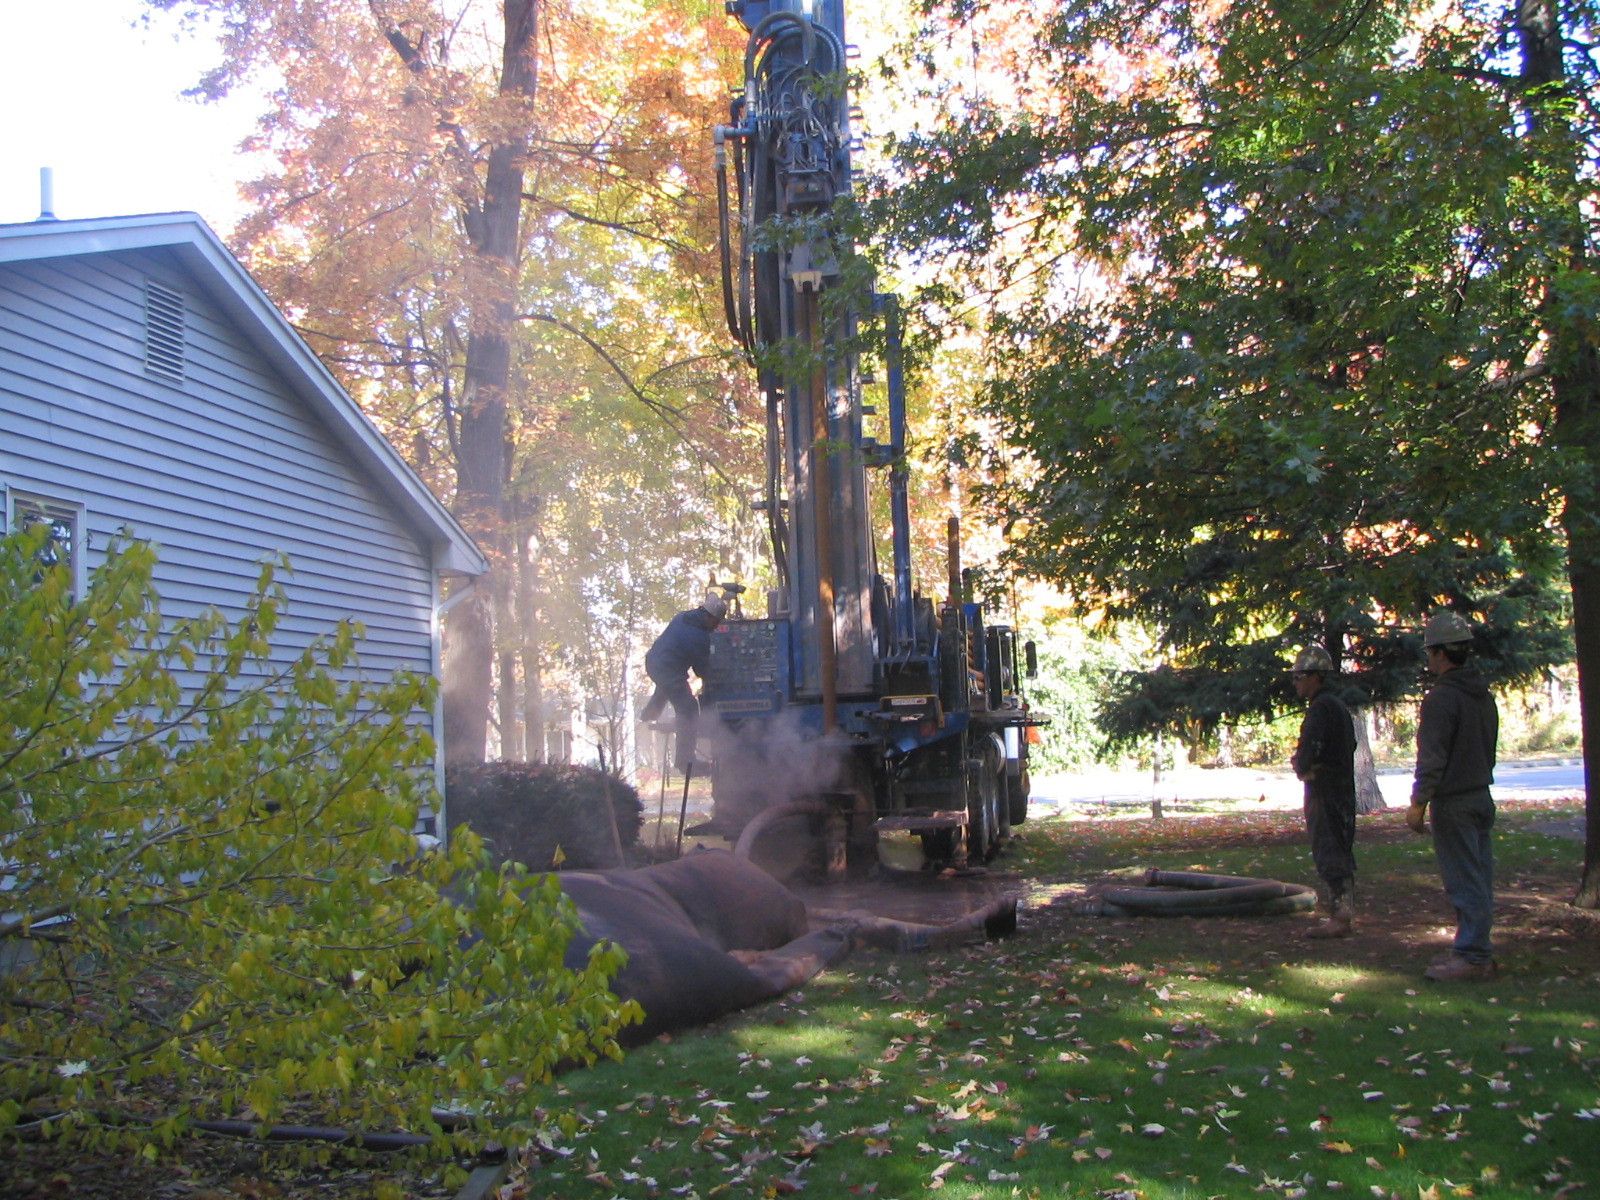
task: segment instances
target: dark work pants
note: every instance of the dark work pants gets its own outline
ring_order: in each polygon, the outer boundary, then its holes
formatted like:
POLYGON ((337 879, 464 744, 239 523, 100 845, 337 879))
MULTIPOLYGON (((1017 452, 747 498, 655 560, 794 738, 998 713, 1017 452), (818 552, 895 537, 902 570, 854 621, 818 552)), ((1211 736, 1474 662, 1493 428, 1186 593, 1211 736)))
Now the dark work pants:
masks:
POLYGON ((1304 812, 1316 872, 1328 887, 1332 899, 1336 901, 1350 891, 1356 870, 1353 850, 1355 831, 1355 812, 1353 796, 1347 804, 1340 798, 1328 798, 1309 786, 1305 790, 1304 812))
POLYGON ((683 774, 694 755, 697 739, 696 726, 700 708, 686 677, 661 681, 652 677, 656 685, 655 692, 647 703, 644 713, 646 720, 659 713, 666 703, 670 703, 677 719, 675 758, 676 769, 683 774))
POLYGON ((1489 962, 1492 957, 1491 936, 1493 909, 1493 854, 1491 833, 1496 811, 1487 789, 1482 791, 1432 800, 1432 827, 1435 852, 1445 892, 1456 912, 1457 926, 1453 951, 1473 963, 1489 962))

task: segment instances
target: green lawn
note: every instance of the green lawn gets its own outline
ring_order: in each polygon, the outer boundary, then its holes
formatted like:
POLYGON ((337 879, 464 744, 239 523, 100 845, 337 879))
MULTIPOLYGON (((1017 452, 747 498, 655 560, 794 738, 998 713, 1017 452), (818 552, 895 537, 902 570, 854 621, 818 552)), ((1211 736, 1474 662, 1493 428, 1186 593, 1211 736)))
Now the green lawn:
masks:
POLYGON ((1499 836, 1501 979, 1491 984, 1441 986, 1423 981, 1421 969, 1447 945, 1447 914, 1426 840, 1410 836, 1396 812, 1363 819, 1358 836, 1361 918, 1355 939, 1306 943, 1307 918, 1115 919, 1073 916, 1068 901, 1085 883, 1121 867, 1194 868, 1310 882, 1309 859, 1295 814, 1031 823, 994 869, 1027 899, 1015 939, 917 958, 862 951, 785 1001, 631 1053, 626 1062, 564 1076, 552 1103, 577 1106, 582 1125, 526 1166, 525 1195, 547 1197, 917 1196, 934 1189, 953 1197, 1196 1197, 1344 1193, 1379 1197, 1600 1195, 1600 920, 1563 905, 1577 877, 1578 843, 1531 831, 1532 822, 1577 815, 1576 808, 1503 807, 1499 836))

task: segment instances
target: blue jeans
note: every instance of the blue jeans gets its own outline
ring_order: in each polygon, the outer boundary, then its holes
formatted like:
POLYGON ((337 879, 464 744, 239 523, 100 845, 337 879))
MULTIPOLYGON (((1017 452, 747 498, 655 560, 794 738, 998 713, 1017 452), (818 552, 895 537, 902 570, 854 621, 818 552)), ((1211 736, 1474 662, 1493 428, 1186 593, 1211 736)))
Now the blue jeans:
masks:
POLYGON ((1454 951, 1469 962, 1484 963, 1492 960, 1491 933, 1493 910, 1493 854, 1491 833, 1496 811, 1487 789, 1480 793, 1458 795, 1432 801, 1432 824, 1435 853, 1446 895, 1456 911, 1457 923, 1454 951))

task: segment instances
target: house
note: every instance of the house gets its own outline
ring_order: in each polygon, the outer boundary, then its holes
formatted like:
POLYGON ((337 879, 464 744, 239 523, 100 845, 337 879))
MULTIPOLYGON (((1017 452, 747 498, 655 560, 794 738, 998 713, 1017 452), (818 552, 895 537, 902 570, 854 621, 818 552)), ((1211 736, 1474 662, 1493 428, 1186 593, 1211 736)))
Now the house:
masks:
MULTIPOLYGON (((157 584, 165 613, 178 618, 214 605, 233 615, 253 588, 262 560, 283 553, 290 559, 286 612, 273 644, 284 662, 346 617, 362 621, 361 669, 369 678, 402 669, 439 675, 442 596, 488 571, 482 552, 300 338, 243 267, 196 214, 179 213, 0 225, 0 485, 8 528, 27 515, 54 521, 80 582, 112 535, 124 528, 158 546, 157 584)), ((443 760, 442 715, 437 710, 418 719, 430 727, 443 760)))

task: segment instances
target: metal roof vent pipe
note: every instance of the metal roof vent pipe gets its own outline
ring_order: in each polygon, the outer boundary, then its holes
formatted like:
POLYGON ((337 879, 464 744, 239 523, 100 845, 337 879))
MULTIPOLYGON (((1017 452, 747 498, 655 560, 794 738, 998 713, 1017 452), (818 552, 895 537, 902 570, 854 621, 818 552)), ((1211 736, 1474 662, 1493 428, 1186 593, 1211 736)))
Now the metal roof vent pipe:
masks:
POLYGON ((58 220, 54 211, 53 178, 53 169, 49 167, 40 167, 40 206, 39 221, 53 221, 58 220))

